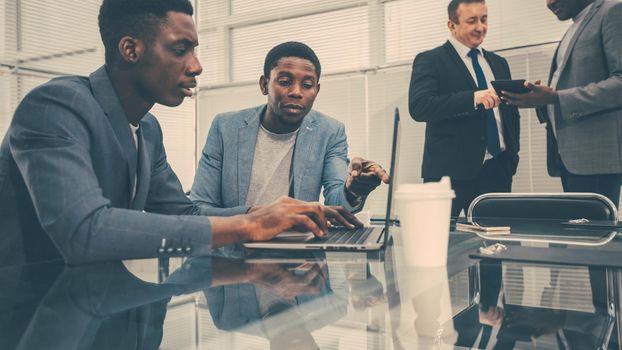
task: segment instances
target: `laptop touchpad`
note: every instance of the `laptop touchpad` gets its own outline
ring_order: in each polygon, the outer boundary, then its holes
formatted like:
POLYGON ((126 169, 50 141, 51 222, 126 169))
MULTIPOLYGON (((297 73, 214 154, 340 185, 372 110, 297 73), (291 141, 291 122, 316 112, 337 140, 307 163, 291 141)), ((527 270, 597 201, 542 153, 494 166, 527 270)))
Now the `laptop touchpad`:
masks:
POLYGON ((281 241, 288 241, 305 242, 311 240, 315 238, 315 235, 311 232, 309 231, 307 232, 289 231, 285 231, 275 237, 274 240, 281 241))

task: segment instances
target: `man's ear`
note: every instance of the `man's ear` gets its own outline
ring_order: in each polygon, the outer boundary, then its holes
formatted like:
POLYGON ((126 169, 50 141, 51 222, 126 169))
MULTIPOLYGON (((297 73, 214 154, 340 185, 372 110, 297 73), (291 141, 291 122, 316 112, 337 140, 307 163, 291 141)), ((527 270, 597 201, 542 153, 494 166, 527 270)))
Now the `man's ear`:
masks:
POLYGON ((122 60, 127 63, 134 64, 138 62, 141 57, 144 50, 144 47, 141 41, 129 36, 125 36, 120 39, 118 46, 119 53, 122 60))
POLYGON ((455 29, 455 23, 453 21, 449 20, 448 21, 447 26, 448 24, 448 29, 449 29, 451 33, 453 33, 455 29))
POLYGON ((317 93, 321 92, 320 91, 320 88, 321 86, 319 82, 317 84, 317 93))
POLYGON ((261 92, 264 95, 268 95, 268 87, 269 77, 267 78, 262 75, 259 80, 259 84, 261 92))

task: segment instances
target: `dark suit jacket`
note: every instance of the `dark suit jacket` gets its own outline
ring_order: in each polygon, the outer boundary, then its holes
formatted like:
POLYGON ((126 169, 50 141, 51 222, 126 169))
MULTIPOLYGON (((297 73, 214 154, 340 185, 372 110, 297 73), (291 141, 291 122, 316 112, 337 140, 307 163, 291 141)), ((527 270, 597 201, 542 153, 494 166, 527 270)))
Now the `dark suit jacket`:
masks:
MULTIPOLYGON (((418 54, 414 60, 409 93, 409 112, 416 121, 426 122, 426 131, 422 169, 422 178, 438 178, 448 175, 455 180, 466 180, 476 178, 482 166, 486 148, 486 114, 483 108, 474 110, 474 91, 478 90, 476 83, 449 40, 443 45, 432 50, 418 54)), ((508 172, 513 175, 516 171, 518 160, 520 127, 518 110, 514 107, 501 105, 500 110, 506 149, 501 157, 508 172)), ((496 79, 510 79, 511 75, 507 61, 494 53, 484 51, 484 56, 489 64, 496 79)))
POLYGON ((61 253, 66 262, 73 263, 156 256, 163 238, 175 249, 190 247, 195 254, 205 254, 211 251, 211 227, 207 218, 195 215, 219 214, 226 215, 243 213, 248 208, 242 207, 227 209, 202 209, 195 205, 185 196, 179 181, 167 162, 160 126, 154 116, 148 113, 140 121, 137 152, 128 122, 105 68, 101 68, 87 77, 65 77, 55 79, 33 90, 19 105, 0 149, 0 246, 10 252, 23 249, 27 260, 37 260, 58 257, 61 253), (137 180, 136 195, 132 198, 135 175, 137 180))

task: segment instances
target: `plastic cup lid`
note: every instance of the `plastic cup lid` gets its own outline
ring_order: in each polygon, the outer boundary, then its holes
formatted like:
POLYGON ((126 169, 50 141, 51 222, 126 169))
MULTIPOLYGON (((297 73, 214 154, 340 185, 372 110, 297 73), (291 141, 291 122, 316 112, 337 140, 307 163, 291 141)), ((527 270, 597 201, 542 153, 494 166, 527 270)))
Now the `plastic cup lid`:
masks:
POLYGON ((409 195, 417 195, 438 194, 440 195, 445 194, 449 194, 453 195, 455 193, 451 188, 451 183, 449 177, 445 176, 438 182, 434 182, 411 184, 402 184, 398 185, 396 192, 396 196, 409 195))

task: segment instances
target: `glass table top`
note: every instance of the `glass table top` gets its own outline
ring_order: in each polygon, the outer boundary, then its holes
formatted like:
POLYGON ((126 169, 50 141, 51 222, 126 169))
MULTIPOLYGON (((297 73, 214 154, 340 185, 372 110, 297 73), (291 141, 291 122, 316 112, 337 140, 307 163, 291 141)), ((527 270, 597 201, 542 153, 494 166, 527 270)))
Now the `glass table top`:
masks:
MULTIPOLYGON (((58 261, 0 268, 0 349, 378 349, 420 349, 487 348, 524 349, 597 348, 618 336, 616 321, 619 314, 619 269, 613 267, 551 264, 470 258, 480 247, 492 244, 471 233, 452 231, 450 235, 447 267, 419 268, 406 266, 400 228, 394 228, 388 246, 380 252, 363 253, 355 252, 271 253, 253 252, 242 259, 223 255, 187 258, 168 258, 121 261, 79 266, 67 266, 58 261)), ((547 252, 546 244, 507 242, 509 246, 531 246, 547 252)), ((620 244, 616 239, 602 249, 615 250, 620 244)), ((513 223, 512 232, 532 232, 513 223)))

